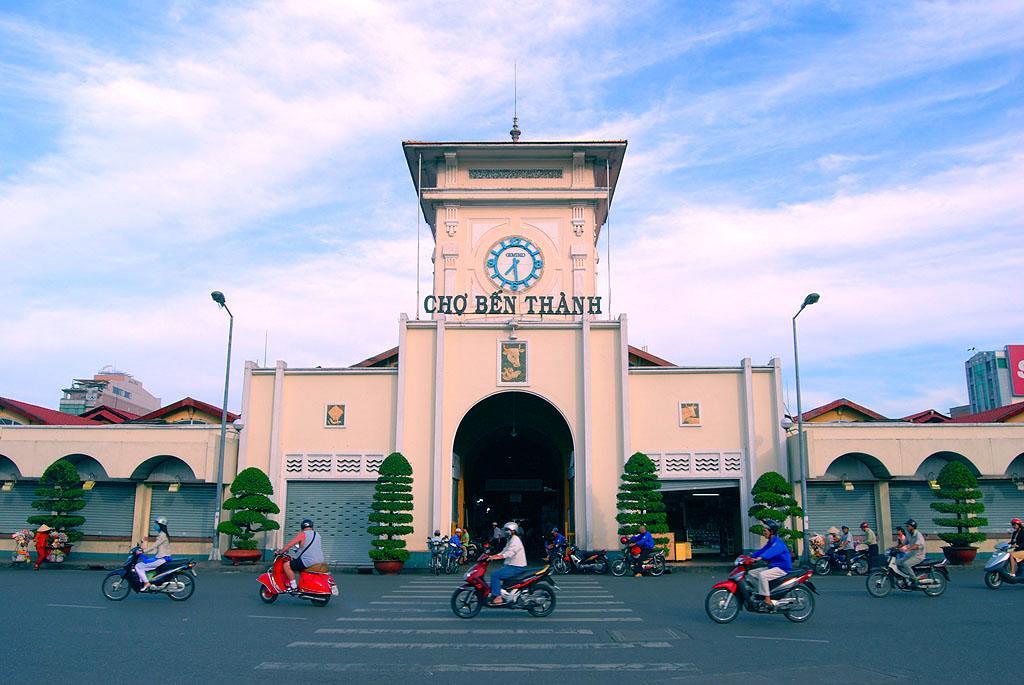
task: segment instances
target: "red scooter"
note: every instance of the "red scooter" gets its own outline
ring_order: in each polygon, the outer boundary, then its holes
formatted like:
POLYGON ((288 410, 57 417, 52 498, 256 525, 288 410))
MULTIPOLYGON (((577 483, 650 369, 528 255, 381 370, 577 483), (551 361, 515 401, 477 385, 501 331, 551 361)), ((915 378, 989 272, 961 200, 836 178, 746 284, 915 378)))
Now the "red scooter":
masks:
POLYGON ((746 581, 747 574, 756 563, 751 556, 742 555, 735 560, 735 567, 726 580, 715 584, 706 597, 705 606, 708 616, 717 623, 729 623, 737 617, 741 608, 754 613, 782 613, 792 622, 803 622, 809 619, 814 612, 815 602, 813 594, 819 594, 810 579, 814 572, 810 569, 793 571, 770 582, 769 587, 773 606, 767 606, 763 601, 755 600, 746 581))
POLYGON ((300 598, 309 600, 316 606, 322 607, 327 605, 333 596, 339 596, 339 588, 330 573, 305 570, 300 573, 297 580, 298 584, 298 591, 294 593, 289 591, 289 582, 284 570, 284 565, 290 562, 290 557, 283 554, 278 554, 270 568, 258 577, 259 586, 259 597, 265 603, 269 604, 275 602, 280 594, 292 594, 300 598))
POLYGON ((499 605, 491 604, 493 598, 489 584, 483 579, 489 563, 488 553, 485 552, 465 576, 465 583, 455 590, 451 598, 451 609, 458 618, 472 618, 478 615, 484 606, 497 609, 518 609, 527 610, 534 617, 545 617, 551 614, 555 608, 556 598, 554 590, 558 588, 550 576, 550 565, 537 570, 526 570, 522 573, 504 580, 501 594, 504 602, 499 605))

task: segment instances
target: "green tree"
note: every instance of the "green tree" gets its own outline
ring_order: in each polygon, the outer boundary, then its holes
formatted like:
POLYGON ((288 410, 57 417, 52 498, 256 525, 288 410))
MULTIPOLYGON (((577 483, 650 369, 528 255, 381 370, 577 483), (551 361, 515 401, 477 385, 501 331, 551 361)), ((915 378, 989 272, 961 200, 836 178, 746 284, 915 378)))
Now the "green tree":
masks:
POLYGON ((939 527, 955 528, 957 532, 940 533, 939 537, 953 547, 965 547, 985 539, 986 535, 980 532, 971 532, 972 529, 988 525, 988 519, 974 515, 984 513, 985 506, 979 501, 983 496, 978 486, 976 477, 966 465, 958 461, 950 461, 941 470, 937 478, 940 488, 934 494, 943 501, 931 503, 930 508, 948 516, 934 518, 933 522, 939 527))
MULTIPOLYGON (((758 520, 759 523, 749 527, 750 532, 760 535, 765 531, 760 521, 773 520, 784 525, 792 517, 802 518, 804 512, 793 496, 793 487, 780 473, 769 471, 762 474, 755 483, 751 491, 755 503, 748 511, 749 516, 758 520)), ((791 546, 802 537, 802 533, 783 526, 779 531, 779 536, 791 546)))
POLYGON ((74 513, 83 509, 86 504, 80 476, 72 463, 62 458, 50 465, 44 472, 35 493, 39 499, 32 501, 32 507, 47 513, 30 516, 27 520, 29 524, 38 525, 46 524, 53 529, 65 532, 69 543, 75 543, 83 537, 83 533, 76 529, 84 524, 86 519, 82 516, 74 513))
POLYGON ((375 561, 406 561, 409 556, 403 536, 411 534, 414 530, 412 523, 413 519, 412 468, 407 459, 400 453, 394 452, 383 461, 380 467, 372 502, 372 511, 369 516, 368 533, 379 537, 371 542, 373 548, 367 553, 375 561))
POLYGON ((668 538, 658 538, 657 535, 669 532, 667 517, 656 466, 648 456, 638 451, 632 455, 625 464, 617 497, 618 512, 616 519, 619 524, 618 535, 636 535, 641 524, 645 525, 659 546, 667 546, 668 538))
POLYGON ((257 550, 257 543, 254 538, 256 533, 280 529, 279 523, 268 518, 266 514, 278 514, 281 509, 268 497, 274 493, 270 478, 261 470, 255 467, 249 467, 238 473, 230 486, 231 496, 223 503, 223 509, 231 512, 230 519, 219 524, 218 532, 231 536, 236 541, 237 549, 250 550, 257 550))

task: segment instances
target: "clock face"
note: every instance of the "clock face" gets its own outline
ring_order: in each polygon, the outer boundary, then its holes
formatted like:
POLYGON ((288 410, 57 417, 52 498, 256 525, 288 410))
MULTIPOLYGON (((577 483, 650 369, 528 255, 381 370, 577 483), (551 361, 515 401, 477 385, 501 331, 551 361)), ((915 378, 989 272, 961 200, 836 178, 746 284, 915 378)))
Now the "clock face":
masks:
POLYGON ((515 291, 525 290, 536 284, 542 274, 543 266, 543 258, 540 249, 530 241, 522 237, 513 236, 496 243, 489 251, 486 258, 486 265, 489 278, 499 289, 515 291))

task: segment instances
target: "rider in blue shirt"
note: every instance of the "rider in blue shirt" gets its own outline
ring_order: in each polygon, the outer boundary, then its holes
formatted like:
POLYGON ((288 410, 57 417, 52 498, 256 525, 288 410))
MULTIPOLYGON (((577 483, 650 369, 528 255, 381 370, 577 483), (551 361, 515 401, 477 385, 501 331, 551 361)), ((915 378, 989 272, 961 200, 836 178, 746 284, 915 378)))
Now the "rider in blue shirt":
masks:
POLYGON ((641 551, 639 557, 635 562, 634 575, 637 577, 643 576, 641 571, 643 562, 649 557, 655 546, 653 537, 644 524, 639 525, 639 533, 631 537, 629 541, 631 545, 636 545, 640 547, 641 551))
POLYGON ((767 520, 763 522, 764 528, 763 534, 767 540, 766 544, 752 555, 755 561, 764 561, 768 566, 751 570, 748 575, 751 581, 758 583, 760 593, 767 605, 772 606, 773 602, 770 597, 770 581, 784 576, 792 570, 792 564, 790 551, 788 547, 778 534, 781 524, 772 520, 767 520))
POLYGON ((552 529, 550 542, 545 545, 548 555, 548 559, 549 561, 553 560, 552 555, 553 551, 557 552, 565 548, 567 542, 565 537, 560 533, 558 527, 552 529))
POLYGON ((461 528, 456 528, 453 534, 449 540, 449 556, 460 559, 463 553, 463 548, 461 540, 461 536, 463 532, 461 528))

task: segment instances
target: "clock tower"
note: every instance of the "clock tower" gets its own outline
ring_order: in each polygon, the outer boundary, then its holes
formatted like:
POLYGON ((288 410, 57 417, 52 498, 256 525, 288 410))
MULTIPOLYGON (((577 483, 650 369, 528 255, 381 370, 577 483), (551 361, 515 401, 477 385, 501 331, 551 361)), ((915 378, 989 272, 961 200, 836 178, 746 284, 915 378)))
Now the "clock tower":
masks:
POLYGON ((429 142, 407 141, 402 145, 424 216, 435 240, 433 288, 421 303, 427 313, 466 320, 495 317, 529 319, 572 318, 603 312, 596 288, 598 263, 597 240, 605 223, 626 148, 627 141, 527 142, 429 142))

